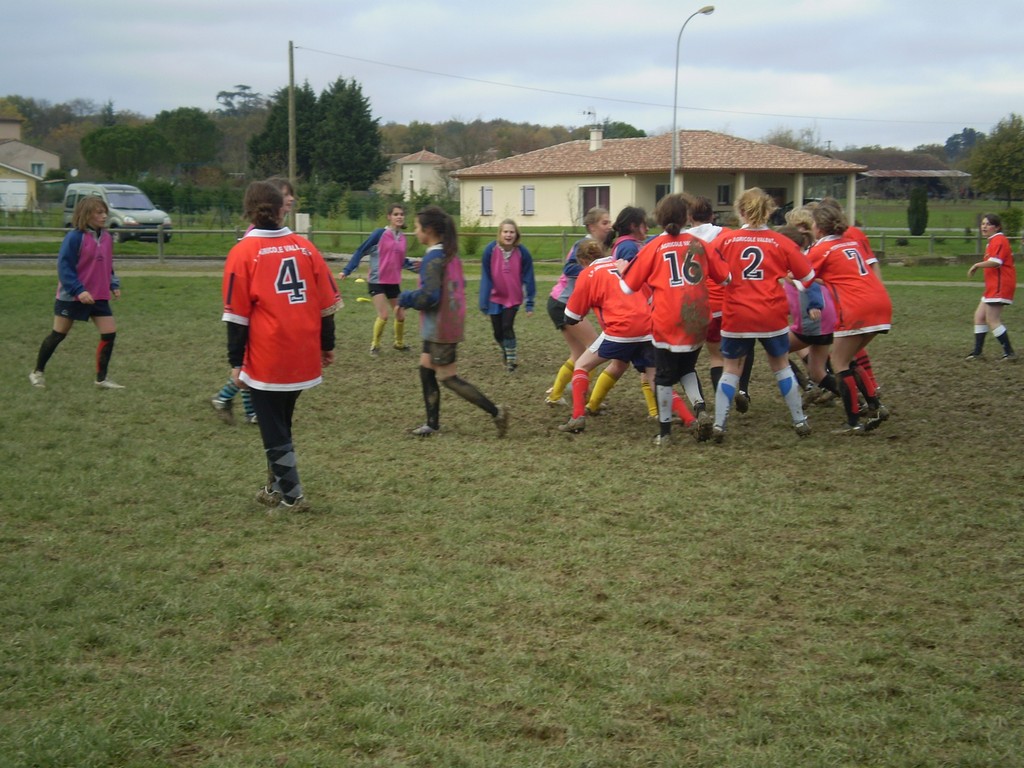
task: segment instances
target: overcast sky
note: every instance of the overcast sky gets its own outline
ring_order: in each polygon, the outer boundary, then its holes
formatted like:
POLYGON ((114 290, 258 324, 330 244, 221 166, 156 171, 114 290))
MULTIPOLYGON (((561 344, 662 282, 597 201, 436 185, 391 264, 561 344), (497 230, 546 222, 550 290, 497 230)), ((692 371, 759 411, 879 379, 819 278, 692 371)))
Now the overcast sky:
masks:
MULTIPOLYGON (((575 127, 589 123, 588 112, 656 134, 671 130, 677 34, 688 16, 704 6, 699 0, 625 0, 621 2, 545 0, 493 3, 482 0, 294 0, 290 3, 259 0, 37 0, 5 4, 0 95, 15 94, 56 103, 82 98, 149 116, 177 107, 217 108, 216 94, 242 83, 267 96, 288 84, 288 45, 294 43, 295 83, 309 82, 317 93, 339 77, 358 80, 381 124, 503 118, 511 121, 575 127)), ((986 133, 1009 112, 1024 113, 1024 1, 994 0, 977 3, 943 0, 719 0, 712 15, 697 15, 687 24, 680 49, 677 126, 713 130, 756 140, 777 129, 808 131, 837 150, 850 145, 914 146, 944 141, 967 126, 986 133)))

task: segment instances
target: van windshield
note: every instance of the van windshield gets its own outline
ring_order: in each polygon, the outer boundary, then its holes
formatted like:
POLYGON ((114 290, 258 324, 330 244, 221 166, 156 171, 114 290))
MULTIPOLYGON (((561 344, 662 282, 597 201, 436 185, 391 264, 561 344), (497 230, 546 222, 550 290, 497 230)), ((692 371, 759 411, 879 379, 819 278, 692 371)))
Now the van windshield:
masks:
POLYGON ((153 210, 154 206, 145 194, 141 192, 108 192, 109 207, 120 210, 153 210))

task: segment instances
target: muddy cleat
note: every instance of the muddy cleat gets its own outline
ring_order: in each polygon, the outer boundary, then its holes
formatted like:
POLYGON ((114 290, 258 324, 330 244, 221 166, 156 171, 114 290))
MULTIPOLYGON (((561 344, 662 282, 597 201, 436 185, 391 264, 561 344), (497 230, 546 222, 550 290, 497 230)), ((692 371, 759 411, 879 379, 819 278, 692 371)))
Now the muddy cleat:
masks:
POLYGON ((739 413, 745 413, 748 411, 750 403, 750 396, 746 391, 738 390, 735 395, 734 402, 736 409, 739 413))
POLYGON ((833 434, 847 436, 858 436, 866 434, 866 430, 863 424, 858 423, 857 425, 846 424, 842 427, 834 431, 833 434))
POLYGON ((965 357, 965 361, 970 362, 984 359, 984 355, 980 352, 972 352, 965 357))
POLYGON ((705 442, 712 438, 714 424, 714 420, 710 413, 705 410, 701 410, 697 416, 695 424, 692 428, 695 439, 699 442, 705 442))
POLYGON ((419 437, 429 437, 440 431, 438 428, 434 428, 426 424, 410 430, 410 434, 419 437))
POLYGON ((563 394, 563 396, 557 399, 552 399, 549 397, 545 397, 544 403, 549 407, 560 406, 568 406, 569 404, 566 399, 563 394))
POLYGON ((29 373, 29 379, 32 386, 39 388, 45 388, 45 379, 44 372, 36 370, 29 373))
POLYGON ((510 415, 510 408, 506 405, 497 405, 497 414, 492 418, 496 428, 497 432, 499 438, 505 437, 507 433, 510 415))
POLYGON ((371 347, 370 351, 369 352, 370 356, 375 358, 379 357, 380 353, 380 348, 378 347, 371 347))
POLYGON ((870 418, 865 422, 863 423, 864 433, 873 431, 882 425, 885 420, 879 417, 870 418))
POLYGON ((797 436, 802 438, 811 435, 811 427, 808 420, 804 419, 803 421, 794 424, 794 429, 797 436))
POLYGON ((879 422, 888 420, 890 414, 888 408, 883 404, 879 403, 876 405, 869 405, 865 412, 865 416, 870 420, 878 420, 879 422))
POLYGON ((574 418, 570 418, 565 424, 559 425, 558 429, 563 432, 576 434, 581 433, 585 430, 586 422, 586 417, 584 416, 574 418))
POLYGON ((725 435, 725 428, 717 425, 713 425, 711 435, 713 442, 720 444, 724 441, 725 435))
POLYGON ((660 448, 665 448, 671 446, 672 442, 672 434, 659 434, 654 437, 653 442, 654 446, 660 448))
POLYGON ((248 424, 254 425, 258 424, 258 416, 254 413, 247 413, 244 418, 245 423, 248 424))
POLYGON ((95 386, 100 389, 124 389, 125 387, 114 382, 108 379, 103 380, 95 382, 95 386))
POLYGON ((289 502, 286 498, 282 497, 279 503, 273 509, 273 511, 298 512, 307 512, 311 510, 311 506, 304 496, 300 496, 289 502))
POLYGON ((1000 362, 1009 362, 1013 363, 1017 361, 1017 355, 1014 351, 1005 353, 999 358, 1000 362))
POLYGON ((822 388, 820 391, 819 395, 815 401, 815 404, 819 406, 829 405, 833 404, 837 395, 830 390, 822 388))
POLYGON ((409 351, 411 346, 404 344, 400 344, 396 342, 393 345, 393 349, 400 351, 409 351))
POLYGON ((272 490, 269 486, 263 486, 257 493, 254 500, 261 505, 273 508, 278 506, 282 499, 281 494, 277 491, 272 490))
POLYGON ((210 402, 216 414, 221 420, 227 424, 234 424, 234 418, 232 410, 233 400, 225 400, 218 397, 213 397, 210 402))
POLYGON ((822 397, 823 393, 827 391, 816 385, 812 385, 803 391, 802 396, 802 404, 805 408, 817 402, 822 397))

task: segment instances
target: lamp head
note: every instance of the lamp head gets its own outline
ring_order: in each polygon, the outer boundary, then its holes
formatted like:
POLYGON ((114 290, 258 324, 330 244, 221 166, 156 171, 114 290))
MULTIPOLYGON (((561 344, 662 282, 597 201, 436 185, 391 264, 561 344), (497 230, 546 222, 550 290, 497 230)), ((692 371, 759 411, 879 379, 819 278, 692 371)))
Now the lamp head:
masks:
POLYGON ((714 12, 715 8, 712 4, 699 9, 698 13, 706 15, 709 15, 714 12))

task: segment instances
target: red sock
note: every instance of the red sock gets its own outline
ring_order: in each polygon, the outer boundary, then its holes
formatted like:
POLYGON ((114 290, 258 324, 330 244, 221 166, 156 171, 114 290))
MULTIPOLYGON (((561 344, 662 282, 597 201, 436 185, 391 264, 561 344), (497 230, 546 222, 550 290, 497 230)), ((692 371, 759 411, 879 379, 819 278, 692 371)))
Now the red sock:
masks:
POLYGON ((573 418, 579 418, 585 415, 585 407, 589 385, 589 373, 583 369, 575 369, 572 378, 573 418))
POLYGON ((688 426, 696 420, 694 416, 678 393, 673 390, 672 410, 682 421, 684 426, 688 426))
POLYGON ((856 366, 851 366, 858 378, 863 388, 864 392, 866 398, 871 399, 875 397, 877 392, 877 382, 874 376, 870 359, 865 350, 861 350, 856 356, 854 360, 856 366))

